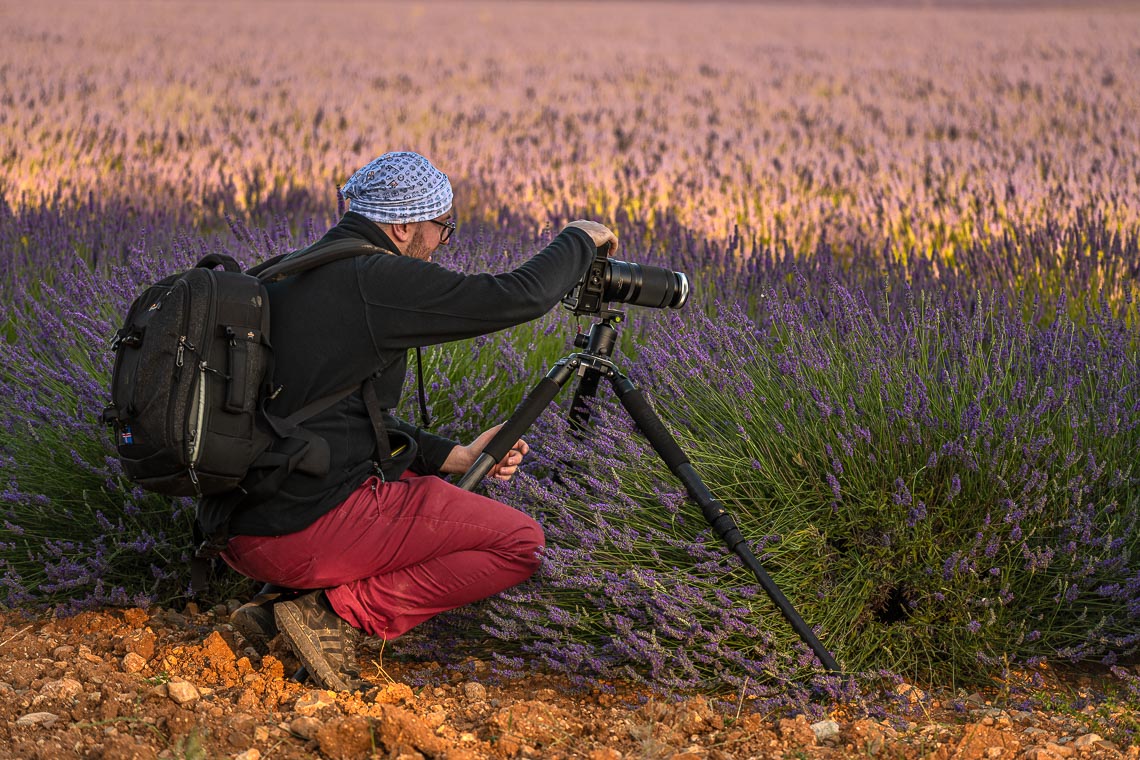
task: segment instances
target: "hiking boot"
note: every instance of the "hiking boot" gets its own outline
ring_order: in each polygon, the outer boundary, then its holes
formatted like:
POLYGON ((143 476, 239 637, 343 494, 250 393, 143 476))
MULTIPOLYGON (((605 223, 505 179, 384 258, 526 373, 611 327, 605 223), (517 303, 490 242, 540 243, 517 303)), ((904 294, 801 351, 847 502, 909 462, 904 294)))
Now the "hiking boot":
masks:
POLYGON ((293 599, 277 602, 273 608, 276 624, 311 677, 321 687, 338 691, 361 691, 366 685, 361 679, 356 659, 356 647, 360 637, 360 632, 336 614, 332 609, 323 591, 317 590, 293 599))
POLYGON ((290 598, 294 598, 304 592, 266 583, 253 599, 240 607, 230 616, 230 623, 260 655, 264 656, 269 653, 269 643, 279 632, 273 615, 273 605, 279 601, 290 598))

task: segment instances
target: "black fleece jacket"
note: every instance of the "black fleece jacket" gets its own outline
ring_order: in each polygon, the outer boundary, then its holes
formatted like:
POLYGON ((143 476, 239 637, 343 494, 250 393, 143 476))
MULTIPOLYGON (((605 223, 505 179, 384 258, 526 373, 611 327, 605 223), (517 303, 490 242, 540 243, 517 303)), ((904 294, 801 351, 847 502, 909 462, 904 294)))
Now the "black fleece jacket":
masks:
MULTIPOLYGON (((577 283, 597 251, 587 232, 568 227, 543 250, 513 271, 500 274, 463 274, 429 262, 389 253, 345 259, 268 286, 275 367, 274 382, 281 388, 267 409, 283 417, 315 400, 334 393, 379 372, 375 387, 381 408, 396 407, 405 381, 408 349, 483 335, 531 320, 548 312, 577 283)), ((231 535, 281 535, 302 529, 339 504, 375 471, 376 450, 372 426, 359 390, 304 424, 305 429, 323 437, 331 448, 331 466, 324 478, 293 472, 275 496, 259 504, 238 504, 228 527, 231 535)), ((386 425, 414 435, 420 449, 413 470, 436 475, 456 442, 428 433, 386 414, 386 425)), ((387 251, 398 250, 382 230, 363 216, 348 211, 322 240, 356 238, 387 251)), ((202 529, 209 535, 222 526, 229 502, 204 498, 197 513, 202 529)))

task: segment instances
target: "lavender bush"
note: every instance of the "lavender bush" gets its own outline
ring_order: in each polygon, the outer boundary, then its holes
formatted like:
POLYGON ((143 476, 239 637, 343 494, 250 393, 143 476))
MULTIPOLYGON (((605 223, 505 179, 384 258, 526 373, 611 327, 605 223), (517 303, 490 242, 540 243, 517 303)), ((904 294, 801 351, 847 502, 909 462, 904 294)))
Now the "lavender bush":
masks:
MULTIPOLYGON (((984 679, 997 668, 1055 658, 1112 662, 1135 651, 1140 575, 1132 557, 1138 544, 1135 452, 1140 446, 1139 337, 1131 317, 1131 284, 1124 280, 1119 310, 1102 299, 1059 300, 1048 317, 1030 294, 915 290, 895 276, 853 291, 842 280, 870 281, 870 272, 816 270, 810 279, 793 263, 769 258, 748 310, 724 303, 710 316, 688 312, 641 315, 642 336, 624 362, 652 397, 714 492, 734 513, 778 583, 850 670, 887 670, 925 679, 984 679)), ((534 430, 537 455, 520 484, 495 490, 500 497, 541 516, 550 544, 541 579, 490 601, 491 633, 552 666, 587 677, 614 671, 672 687, 802 678, 811 657, 744 569, 724 549, 623 412, 601 405, 595 432, 579 443, 561 422, 565 399, 534 430)), ((697 271, 725 294, 742 273, 718 277, 712 268, 697 271)), ((429 649, 448 639, 446 619, 428 633, 429 649)), ((1133 260, 1134 247, 1110 266, 1133 260)))
MULTIPOLYGON (((1055 658, 1113 661, 1135 652, 1140 570, 1136 563, 1138 309, 1132 295, 1140 268, 1140 124, 1136 120, 1140 16, 1132 11, 798 10, 746 4, 490 5, 460 12, 442 3, 229 8, 225 25, 208 6, 43 3, 6 9, 0 31, 0 398, 2 605, 83 605, 177 600, 186 594, 190 510, 134 491, 121 477, 96 414, 105 402, 109 336, 127 303, 146 283, 218 250, 247 263, 311 242, 337 215, 334 187, 383 149, 420 149, 452 175, 462 228, 440 261, 463 270, 503 270, 518 262, 570 219, 594 215, 620 231, 620 258, 686 271, 697 289, 688 308, 678 314, 630 310, 616 358, 645 390, 783 590, 849 670, 980 681, 1003 663, 1055 658), (371 29, 402 28, 378 49, 343 35, 345 14, 371 29), (449 40, 447 55, 422 40, 449 40)), ((588 441, 569 434, 564 398, 529 433, 536 452, 515 484, 487 488, 543 520, 550 546, 539 577, 477 608, 442 617, 403 645, 443 653, 455 642, 490 634, 503 668, 536 661, 581 677, 617 672, 662 688, 724 686, 784 700, 828 685, 810 678, 810 656, 740 564, 722 548, 603 386, 588 441)), ((504 418, 554 360, 570 351, 574 320, 558 312, 503 334, 425 352, 437 429, 463 439, 504 418)))

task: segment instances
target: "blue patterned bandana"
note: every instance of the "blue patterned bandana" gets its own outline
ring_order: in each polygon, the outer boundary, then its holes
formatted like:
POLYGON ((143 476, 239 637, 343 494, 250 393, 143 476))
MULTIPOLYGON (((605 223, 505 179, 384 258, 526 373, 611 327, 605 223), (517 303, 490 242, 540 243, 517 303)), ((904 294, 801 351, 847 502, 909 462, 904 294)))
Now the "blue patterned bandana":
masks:
POLYGON ((356 172, 341 189, 343 195, 350 203, 350 210, 378 223, 410 223, 431 220, 444 214, 452 208, 453 191, 447 176, 434 167, 425 157, 413 152, 389 152, 377 158, 356 172))

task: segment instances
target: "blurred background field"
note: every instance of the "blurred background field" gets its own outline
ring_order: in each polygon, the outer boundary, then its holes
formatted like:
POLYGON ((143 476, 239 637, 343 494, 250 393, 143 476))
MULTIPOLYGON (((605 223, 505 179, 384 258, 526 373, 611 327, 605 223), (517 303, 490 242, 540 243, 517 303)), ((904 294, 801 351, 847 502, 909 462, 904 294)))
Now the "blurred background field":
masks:
MULTIPOLYGON (((697 291, 685 311, 633 313, 623 329, 620 360, 646 391, 792 601, 846 668, 860 673, 971 681, 1056 659, 1117 664, 1135 656, 1140 605, 1138 322, 1133 295, 1140 259, 1140 9, 1131 4, 862 4, 842 7, 736 3, 38 3, 0 8, 0 262, 4 310, 0 346, 3 604, 80 606, 178 599, 185 592, 189 515, 122 482, 96 414, 103 407, 114 321, 143 283, 221 249, 247 263, 309 242, 337 218, 336 189, 356 168, 387 149, 420 150, 451 176, 461 228, 442 263, 466 270, 503 270, 521 260, 573 217, 611 223, 623 240, 620 258, 687 271, 697 291)), ((603 397, 596 440, 575 444, 555 409, 533 431, 537 454, 517 483, 493 493, 544 520, 549 558, 536 580, 475 609, 443 617, 406 642, 404 652, 443 652, 460 645, 494 649, 504 670, 541 664, 586 678, 614 670, 660 687, 741 688, 782 700, 821 687, 797 638, 712 536, 665 469, 603 397)), ((552 362, 569 351, 575 324, 562 312, 501 335, 429 351, 432 411, 442 432, 464 437, 505 416, 552 362)))

